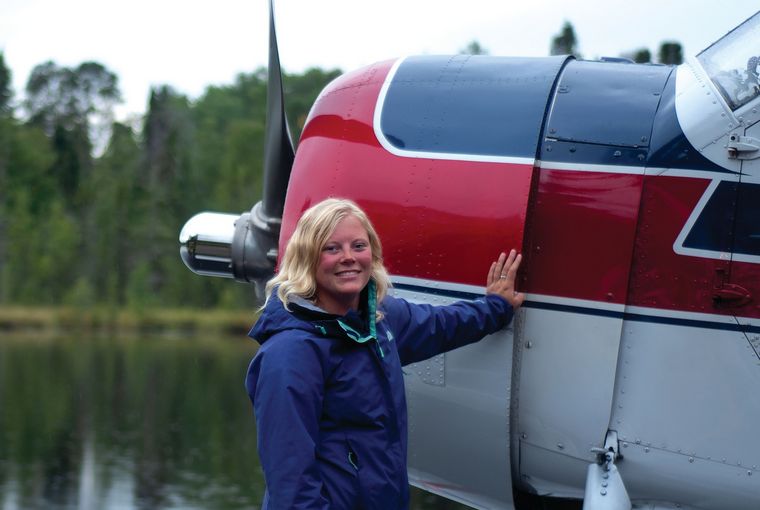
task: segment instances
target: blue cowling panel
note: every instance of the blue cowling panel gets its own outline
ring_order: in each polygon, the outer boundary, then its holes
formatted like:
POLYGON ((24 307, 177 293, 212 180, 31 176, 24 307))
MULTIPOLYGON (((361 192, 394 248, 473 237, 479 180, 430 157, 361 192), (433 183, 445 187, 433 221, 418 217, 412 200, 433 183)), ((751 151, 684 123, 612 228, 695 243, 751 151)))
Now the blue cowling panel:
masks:
POLYGON ((687 141, 677 118, 675 106, 675 68, 667 66, 589 61, 571 61, 565 68, 560 78, 546 128, 541 160, 567 163, 688 169, 721 172, 730 172, 707 159, 687 141))
POLYGON ((389 86, 382 110, 381 127, 383 134, 396 148, 408 151, 504 157, 535 157, 541 133, 542 124, 555 81, 567 57, 537 58, 518 58, 458 55, 410 57, 402 62, 389 86))
POLYGON ((556 98, 548 120, 546 136, 557 140, 635 148, 648 147, 653 122, 667 78, 672 71, 671 67, 663 66, 587 61, 572 61, 564 70, 558 86, 556 98))

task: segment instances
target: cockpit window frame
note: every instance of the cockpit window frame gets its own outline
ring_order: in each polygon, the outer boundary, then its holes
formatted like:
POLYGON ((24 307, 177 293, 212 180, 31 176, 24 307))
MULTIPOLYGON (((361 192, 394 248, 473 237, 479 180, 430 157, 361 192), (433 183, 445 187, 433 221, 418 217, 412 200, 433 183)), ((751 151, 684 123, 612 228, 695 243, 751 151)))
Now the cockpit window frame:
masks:
POLYGON ((751 44, 760 41, 760 10, 720 39, 698 54, 697 58, 717 90, 718 90, 732 111, 736 111, 760 96, 760 48, 758 44, 751 44), (741 51, 745 48, 758 53, 749 56, 741 51))

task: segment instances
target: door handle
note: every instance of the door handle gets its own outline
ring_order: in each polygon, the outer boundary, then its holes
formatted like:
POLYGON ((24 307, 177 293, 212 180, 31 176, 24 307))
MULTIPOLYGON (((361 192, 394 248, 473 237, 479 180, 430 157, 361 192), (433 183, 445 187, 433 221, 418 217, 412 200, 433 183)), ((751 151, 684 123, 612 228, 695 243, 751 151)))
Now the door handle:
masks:
POLYGON ((737 307, 745 305, 752 300, 752 295, 744 288, 735 284, 723 284, 720 288, 713 289, 713 302, 715 307, 737 307))

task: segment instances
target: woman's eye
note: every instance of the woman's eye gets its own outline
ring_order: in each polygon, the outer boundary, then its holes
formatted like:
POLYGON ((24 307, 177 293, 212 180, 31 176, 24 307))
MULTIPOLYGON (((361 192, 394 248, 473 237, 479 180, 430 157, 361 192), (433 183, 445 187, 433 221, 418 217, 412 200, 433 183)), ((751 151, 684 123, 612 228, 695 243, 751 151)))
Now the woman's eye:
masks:
POLYGON ((361 242, 359 243, 355 243, 354 245, 354 249, 361 250, 363 250, 367 248, 367 243, 361 242))
POLYGON ((332 253, 336 253, 338 251, 338 247, 333 245, 327 245, 329 246, 325 246, 323 249, 324 252, 332 253))

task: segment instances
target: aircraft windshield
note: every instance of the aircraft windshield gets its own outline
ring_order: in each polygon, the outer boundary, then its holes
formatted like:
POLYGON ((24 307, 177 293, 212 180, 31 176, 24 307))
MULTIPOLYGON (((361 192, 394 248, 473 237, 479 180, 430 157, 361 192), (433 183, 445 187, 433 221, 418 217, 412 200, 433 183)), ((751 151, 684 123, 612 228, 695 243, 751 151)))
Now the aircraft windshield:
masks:
POLYGON ((760 11, 698 55, 698 59, 731 108, 735 110, 760 95, 760 79, 758 73, 760 69, 760 11))

